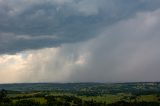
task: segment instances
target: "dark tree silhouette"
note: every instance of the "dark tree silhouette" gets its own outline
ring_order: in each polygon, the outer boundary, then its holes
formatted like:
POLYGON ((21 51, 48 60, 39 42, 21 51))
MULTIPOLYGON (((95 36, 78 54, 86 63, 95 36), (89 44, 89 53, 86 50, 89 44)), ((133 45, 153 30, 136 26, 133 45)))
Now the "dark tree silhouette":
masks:
POLYGON ((3 89, 0 91, 0 100, 3 100, 7 95, 7 91, 3 89))

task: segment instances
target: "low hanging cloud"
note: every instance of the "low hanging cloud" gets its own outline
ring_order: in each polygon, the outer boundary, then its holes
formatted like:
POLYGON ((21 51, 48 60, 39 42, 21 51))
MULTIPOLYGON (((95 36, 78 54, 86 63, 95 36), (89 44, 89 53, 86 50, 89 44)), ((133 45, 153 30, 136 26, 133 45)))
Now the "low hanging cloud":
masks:
POLYGON ((81 69, 77 69, 78 71, 73 72, 73 79, 77 81, 84 81, 107 82, 117 82, 144 81, 159 81, 160 69, 159 63, 160 61, 160 51, 159 47, 160 43, 159 44, 160 36, 159 37, 160 30, 159 32, 160 26, 160 10, 158 10, 151 12, 137 13, 137 15, 130 19, 125 20, 118 23, 109 28, 109 30, 107 27, 106 31, 102 32, 102 35, 99 39, 98 37, 90 47, 91 57, 87 65, 81 69))
POLYGON ((0 54, 11 54, 26 50, 34 49, 38 49, 50 47, 58 47, 63 44, 79 42, 88 40, 93 38, 99 34, 103 28, 111 25, 121 20, 127 19, 135 14, 139 11, 152 11, 159 8, 160 1, 156 0, 136 0, 132 1, 124 0, 100 0, 102 1, 96 0, 13 0, 15 1, 9 0, 0 0, 0 54))
POLYGON ((0 57, 0 81, 1 83, 18 82, 66 82, 71 81, 70 76, 73 71, 73 68, 76 67, 80 67, 84 66, 87 62, 87 59, 89 55, 87 51, 80 47, 78 49, 74 48, 80 45, 78 43, 77 46, 73 45, 75 46, 70 45, 64 46, 60 48, 49 48, 38 50, 24 52, 14 55, 4 55, 0 57), (81 48, 81 52, 80 50, 81 48))
POLYGON ((66 44, 56 48, 47 48, 45 49, 28 51, 13 55, 4 55, 0 57, 1 66, 0 82, 63 82, 107 82, 146 81, 159 81, 160 69, 159 63, 160 61, 160 55, 159 42, 160 38, 159 34, 160 22, 160 9, 148 12, 141 12, 137 13, 134 17, 119 22, 109 27, 104 28, 101 32, 98 37, 82 43, 80 42, 72 44, 66 44), (7 74, 12 73, 14 74, 7 74))
POLYGON ((135 0, 131 1, 127 0, 79 0, 81 1, 73 0, 33 0, 18 0, 14 1, 8 0, 0 0, 0 23, 0 69, 0 83, 17 82, 114 82, 147 81, 159 81, 160 71, 159 72, 160 54, 159 44, 160 38, 160 10, 159 6, 160 2, 159 0, 135 0))

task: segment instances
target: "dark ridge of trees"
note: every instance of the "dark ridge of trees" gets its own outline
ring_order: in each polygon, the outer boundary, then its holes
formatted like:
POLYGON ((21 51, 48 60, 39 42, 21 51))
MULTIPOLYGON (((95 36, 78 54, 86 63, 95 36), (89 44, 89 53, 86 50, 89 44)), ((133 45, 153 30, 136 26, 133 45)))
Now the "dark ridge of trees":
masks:
POLYGON ((0 91, 0 100, 3 100, 7 95, 7 91, 3 89, 0 91))
POLYGON ((11 106, 12 102, 8 97, 7 99, 7 91, 3 89, 0 91, 0 106, 11 106))

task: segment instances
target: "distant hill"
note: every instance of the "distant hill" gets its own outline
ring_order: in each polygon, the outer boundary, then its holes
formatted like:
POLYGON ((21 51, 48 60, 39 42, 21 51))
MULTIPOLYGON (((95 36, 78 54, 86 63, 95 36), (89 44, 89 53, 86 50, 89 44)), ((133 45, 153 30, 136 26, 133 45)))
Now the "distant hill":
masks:
POLYGON ((139 92, 144 93, 155 93, 160 92, 160 82, 139 82, 135 83, 26 83, 8 84, 0 84, 0 89, 4 89, 12 91, 21 91, 25 92, 34 91, 60 91, 77 92, 77 91, 81 92, 90 91, 94 92, 94 94, 99 93, 122 93, 120 92, 126 93, 130 93, 138 94, 139 92))

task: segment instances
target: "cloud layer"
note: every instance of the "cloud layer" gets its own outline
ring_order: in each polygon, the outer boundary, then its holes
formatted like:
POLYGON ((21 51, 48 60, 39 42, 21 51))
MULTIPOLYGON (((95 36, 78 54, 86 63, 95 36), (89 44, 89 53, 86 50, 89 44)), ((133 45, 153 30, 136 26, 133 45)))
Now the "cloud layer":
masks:
POLYGON ((139 11, 147 11, 147 10, 151 11, 159 8, 160 1, 156 0, 136 0, 132 1, 124 0, 100 0, 102 1, 96 0, 52 0, 14 0, 16 1, 8 0, 0 0, 0 54, 8 53, 9 54, 32 49, 37 49, 49 47, 56 47, 66 43, 71 43, 83 41, 93 38, 99 34, 103 28, 111 25, 121 20, 127 19, 135 14, 139 11))
POLYGON ((160 24, 160 10, 155 10, 157 11, 149 12, 139 13, 135 16, 133 18, 122 21, 114 25, 108 29, 108 27, 107 26, 106 31, 102 32, 102 36, 101 37, 96 39, 93 44, 88 48, 90 48, 91 56, 89 61, 86 67, 82 69, 76 69, 79 70, 74 73, 77 75, 73 75, 74 79, 80 81, 88 81, 109 82, 119 82, 142 81, 159 81, 160 69, 159 63, 160 61, 160 51, 159 47, 160 43, 159 44, 160 36, 159 37, 160 30, 159 32, 160 24))
POLYGON ((160 38, 160 10, 159 6, 160 2, 159 0, 135 0, 131 1, 127 0, 63 0, 15 0, 14 2, 10 0, 0 0, 0 56, 0 83, 17 82, 93 82, 118 82, 141 81, 159 81, 160 71, 159 72, 160 54, 159 44, 160 38))

